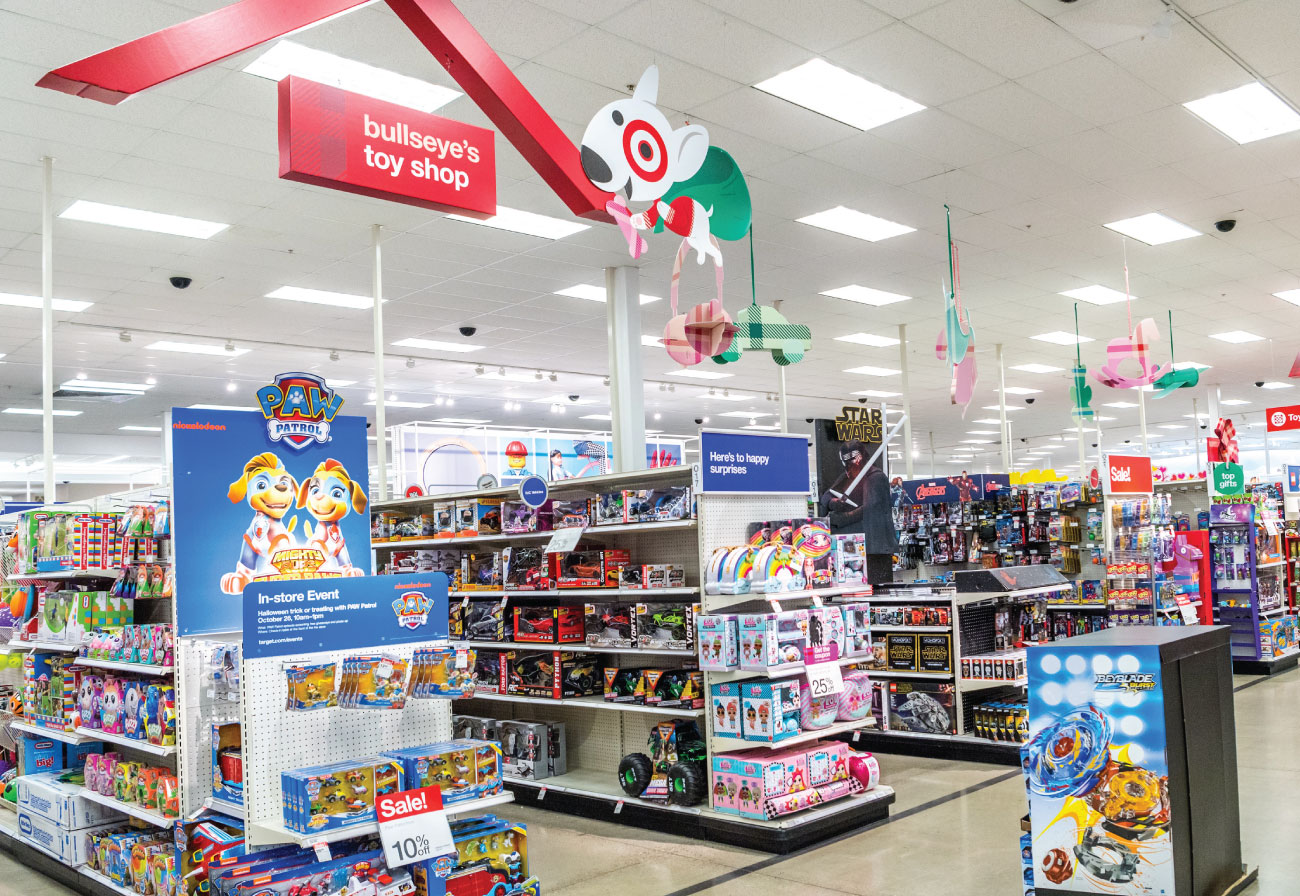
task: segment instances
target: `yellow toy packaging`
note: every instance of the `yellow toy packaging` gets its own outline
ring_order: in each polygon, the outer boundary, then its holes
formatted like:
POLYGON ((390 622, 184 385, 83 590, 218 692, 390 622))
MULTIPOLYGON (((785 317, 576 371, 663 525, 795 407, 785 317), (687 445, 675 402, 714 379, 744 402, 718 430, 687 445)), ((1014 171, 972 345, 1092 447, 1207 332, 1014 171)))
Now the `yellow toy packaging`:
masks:
POLYGON ((439 697, 454 698, 472 697, 474 692, 474 678, 473 673, 477 651, 471 648, 437 647, 416 649, 414 653, 409 690, 411 699, 422 699, 439 697))
POLYGON ((408 664, 406 660, 389 655, 350 656, 343 660, 337 705, 344 708, 372 708, 399 709, 404 706, 407 695, 406 681, 408 664))
POLYGON ((288 681, 288 694, 286 709, 292 711, 305 711, 332 707, 337 705, 336 674, 336 664, 331 662, 311 665, 291 665, 286 667, 286 674, 288 681))

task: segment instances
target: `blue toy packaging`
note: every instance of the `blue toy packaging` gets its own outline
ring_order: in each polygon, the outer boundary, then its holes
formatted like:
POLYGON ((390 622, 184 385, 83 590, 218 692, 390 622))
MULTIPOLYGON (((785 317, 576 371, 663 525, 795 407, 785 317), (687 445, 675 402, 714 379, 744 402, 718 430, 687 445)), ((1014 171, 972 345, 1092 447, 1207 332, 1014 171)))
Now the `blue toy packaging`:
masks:
POLYGON ((407 783, 407 790, 434 785, 441 787, 443 803, 448 805, 498 794, 502 789, 502 753, 496 742, 475 740, 461 740, 384 752, 384 756, 401 762, 407 783))
POLYGON ((390 793, 403 789, 403 771, 401 763, 383 756, 338 762, 281 772, 284 824, 291 830, 303 833, 331 830, 355 824, 375 821, 375 797, 377 793, 390 793))
POLYGON ((800 733, 801 690, 799 680, 760 682, 753 681, 741 683, 741 705, 742 735, 744 739, 769 742, 777 742, 800 733))

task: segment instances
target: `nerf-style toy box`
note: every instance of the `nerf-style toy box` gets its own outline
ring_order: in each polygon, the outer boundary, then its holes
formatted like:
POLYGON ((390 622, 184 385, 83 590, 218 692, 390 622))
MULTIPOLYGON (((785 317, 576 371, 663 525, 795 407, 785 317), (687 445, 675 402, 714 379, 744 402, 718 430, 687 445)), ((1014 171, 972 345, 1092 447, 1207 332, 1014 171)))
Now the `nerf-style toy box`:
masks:
POLYGON ((565 606, 559 607, 539 607, 519 606, 514 609, 513 641, 525 643, 582 643, 585 639, 584 615, 578 608, 565 606))
POLYGON ((695 647, 695 617, 701 613, 700 604, 672 603, 637 603, 635 607, 637 618, 636 629, 639 648, 682 650, 693 652, 695 647))
POLYGON ((562 651, 509 651, 503 655, 506 690, 509 694, 559 699, 601 694, 603 690, 603 666, 600 656, 562 651))
POLYGON ((588 646, 622 648, 633 648, 637 646, 636 625, 636 616, 632 608, 624 604, 612 603, 584 604, 584 617, 585 641, 588 646))
POLYGON ((452 804, 486 797, 502 792, 502 751, 495 742, 476 740, 463 740, 446 742, 384 752, 382 755, 400 763, 405 776, 406 790, 436 785, 440 787, 444 804, 452 804))
POLYGON ((403 765, 385 755, 332 763, 281 772, 284 825, 291 830, 303 833, 326 831, 361 823, 375 822, 375 795, 392 793, 403 789, 403 765))
POLYGON ((699 664, 702 669, 713 670, 731 670, 739 667, 738 615, 732 614, 702 615, 697 617, 697 642, 699 646, 699 664))

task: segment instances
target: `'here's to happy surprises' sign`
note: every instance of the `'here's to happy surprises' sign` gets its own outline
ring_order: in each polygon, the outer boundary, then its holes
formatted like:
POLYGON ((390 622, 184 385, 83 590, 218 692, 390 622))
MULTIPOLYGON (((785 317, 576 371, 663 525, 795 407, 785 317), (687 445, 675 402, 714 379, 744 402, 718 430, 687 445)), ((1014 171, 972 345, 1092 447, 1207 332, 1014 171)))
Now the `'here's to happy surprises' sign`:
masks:
POLYGON ((290 75, 279 82, 279 141, 281 178, 307 183, 447 212, 468 212, 479 217, 497 214, 494 139, 492 131, 290 75))

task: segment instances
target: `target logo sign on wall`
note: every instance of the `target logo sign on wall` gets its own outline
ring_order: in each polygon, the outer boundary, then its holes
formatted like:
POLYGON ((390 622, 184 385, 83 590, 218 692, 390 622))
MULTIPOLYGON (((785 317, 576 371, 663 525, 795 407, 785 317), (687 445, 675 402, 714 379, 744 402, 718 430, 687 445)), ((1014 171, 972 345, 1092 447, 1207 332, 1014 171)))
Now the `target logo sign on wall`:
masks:
POLYGON ((1300 405, 1291 406, 1268 409, 1266 413, 1267 431, 1274 432, 1300 429, 1300 405))

